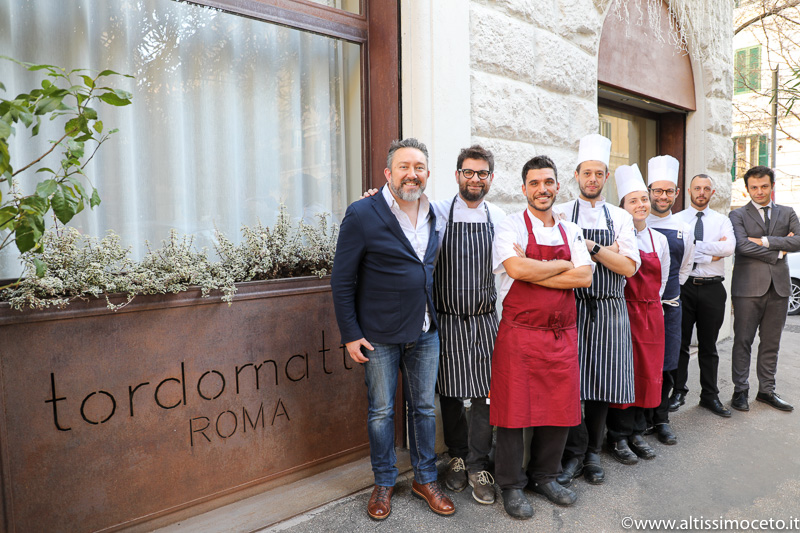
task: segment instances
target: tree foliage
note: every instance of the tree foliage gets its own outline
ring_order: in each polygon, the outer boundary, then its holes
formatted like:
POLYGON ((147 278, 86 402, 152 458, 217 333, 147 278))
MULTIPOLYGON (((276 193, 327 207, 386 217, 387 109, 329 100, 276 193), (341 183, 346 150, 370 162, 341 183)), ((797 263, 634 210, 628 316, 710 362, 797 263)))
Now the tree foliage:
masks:
MULTIPOLYGON (((39 87, 9 99, 0 99, 0 249, 14 243, 20 253, 41 251, 46 217, 49 212, 62 224, 66 224, 89 204, 90 209, 100 204, 100 195, 84 171, 98 149, 117 129, 106 130, 96 108, 103 103, 114 106, 128 106, 131 102, 131 93, 107 85, 107 80, 119 76, 132 78, 110 70, 94 71, 83 69, 68 70, 54 65, 25 63, 5 56, 0 56, 32 72, 41 71, 46 75, 39 87), (50 147, 34 160, 17 165, 11 158, 11 143, 31 142, 21 138, 22 131, 29 131, 32 138, 38 136, 42 128, 53 131, 50 147), (21 173, 42 174, 31 194, 22 194, 19 181, 21 173), (61 154, 61 160, 54 163, 51 154, 58 150, 61 154)), ((36 274, 42 275, 43 266, 39 261, 36 274)), ((0 80, 0 90, 6 92, 6 88, 0 80)))
POLYGON ((800 117, 796 103, 800 93, 800 0, 738 0, 734 14, 734 88, 733 108, 735 168, 733 175, 738 177, 750 166, 766 163, 771 138, 772 104, 777 102, 777 126, 778 150, 786 149, 785 143, 800 142, 800 117), (776 101, 772 89, 772 72, 778 67, 778 96, 776 101))

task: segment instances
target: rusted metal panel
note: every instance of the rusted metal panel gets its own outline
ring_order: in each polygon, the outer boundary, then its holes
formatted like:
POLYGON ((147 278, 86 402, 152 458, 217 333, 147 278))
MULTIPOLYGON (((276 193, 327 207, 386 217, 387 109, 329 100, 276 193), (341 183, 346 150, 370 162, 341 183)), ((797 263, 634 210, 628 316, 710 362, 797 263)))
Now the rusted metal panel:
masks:
POLYGON ((302 279, 243 284, 232 306, 194 294, 141 297, 118 313, 107 311, 103 301, 78 303, 64 311, 21 313, 0 307, 0 440, 4 531, 91 531, 114 529, 237 491, 366 446, 366 390, 361 369, 351 362, 341 347, 327 280, 302 279))
MULTIPOLYGON (((605 19, 600 40, 598 56, 598 82, 602 84, 689 111, 694 111, 696 106, 693 71, 689 55, 681 53, 669 40, 661 42, 648 33, 647 23, 637 24, 631 14, 631 21, 622 20, 610 12, 605 19)), ((670 33, 670 17, 668 6, 662 1, 660 17, 662 34, 666 35, 670 33)))

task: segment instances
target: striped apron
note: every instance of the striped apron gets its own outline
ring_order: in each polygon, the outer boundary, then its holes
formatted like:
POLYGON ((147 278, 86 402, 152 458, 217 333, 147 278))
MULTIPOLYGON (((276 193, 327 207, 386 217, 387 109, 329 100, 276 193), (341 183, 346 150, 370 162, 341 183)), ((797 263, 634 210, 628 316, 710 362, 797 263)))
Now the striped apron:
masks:
POLYGON ((681 328, 682 312, 680 300, 680 282, 679 275, 684 253, 684 244, 682 232, 676 229, 654 228, 667 238, 670 252, 670 266, 669 277, 663 294, 662 301, 671 301, 670 305, 664 302, 663 306, 665 327, 665 342, 664 371, 671 371, 677 369, 681 338, 681 328))
POLYGON ((484 397, 489 394, 491 359, 498 328, 498 320, 495 308, 497 296, 494 275, 492 271, 492 243, 494 236, 494 228, 488 208, 484 202, 487 216, 487 223, 453 223, 454 199, 449 212, 447 225, 434 274, 434 291, 433 298, 439 322, 440 336, 440 363, 437 381, 437 393, 448 397, 469 398, 484 397))
MULTIPOLYGON (((626 303, 624 296, 625 277, 610 270, 598 262, 595 267, 591 287, 575 289, 577 316, 579 353, 581 380, 581 400, 588 400, 621 404, 633 402, 635 398, 633 360, 631 336, 626 303)), ((603 208, 608 229, 582 229, 584 237, 602 246, 611 246, 615 240, 613 222, 605 204, 603 208)), ((577 224, 580 204, 576 200, 571 220, 577 224)))

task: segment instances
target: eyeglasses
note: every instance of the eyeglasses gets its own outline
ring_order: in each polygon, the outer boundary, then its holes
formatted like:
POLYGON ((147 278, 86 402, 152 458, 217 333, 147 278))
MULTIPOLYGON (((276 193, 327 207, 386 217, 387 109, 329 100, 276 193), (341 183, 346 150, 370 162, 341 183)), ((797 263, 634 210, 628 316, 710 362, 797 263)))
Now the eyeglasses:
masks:
POLYGON ((660 196, 665 193, 668 197, 672 197, 676 195, 677 190, 673 188, 670 189, 652 188, 651 187, 650 191, 653 195, 657 197, 660 196))
POLYGON ((482 170, 478 171, 470 169, 459 169, 458 171, 467 179, 472 179, 476 175, 481 180, 486 180, 491 174, 491 172, 487 170, 482 170))

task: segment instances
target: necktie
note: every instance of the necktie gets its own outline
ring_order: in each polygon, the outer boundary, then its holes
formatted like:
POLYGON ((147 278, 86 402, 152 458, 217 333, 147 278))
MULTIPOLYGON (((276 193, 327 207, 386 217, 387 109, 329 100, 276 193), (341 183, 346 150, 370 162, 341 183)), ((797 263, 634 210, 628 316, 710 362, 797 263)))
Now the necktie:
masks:
MULTIPOLYGON (((704 230, 702 218, 704 214, 703 212, 699 212, 695 215, 697 216, 697 221, 695 226, 694 233, 695 242, 703 240, 704 230)), ((693 270, 697 268, 697 263, 693 263, 693 270)))
POLYGON ((703 241, 704 230, 702 218, 704 214, 703 212, 698 212, 696 215, 698 220, 697 221, 694 232, 695 241, 703 241))
POLYGON ((763 210, 764 216, 764 221, 768 231, 769 229, 770 220, 769 217, 769 206, 767 206, 760 208, 763 210))

